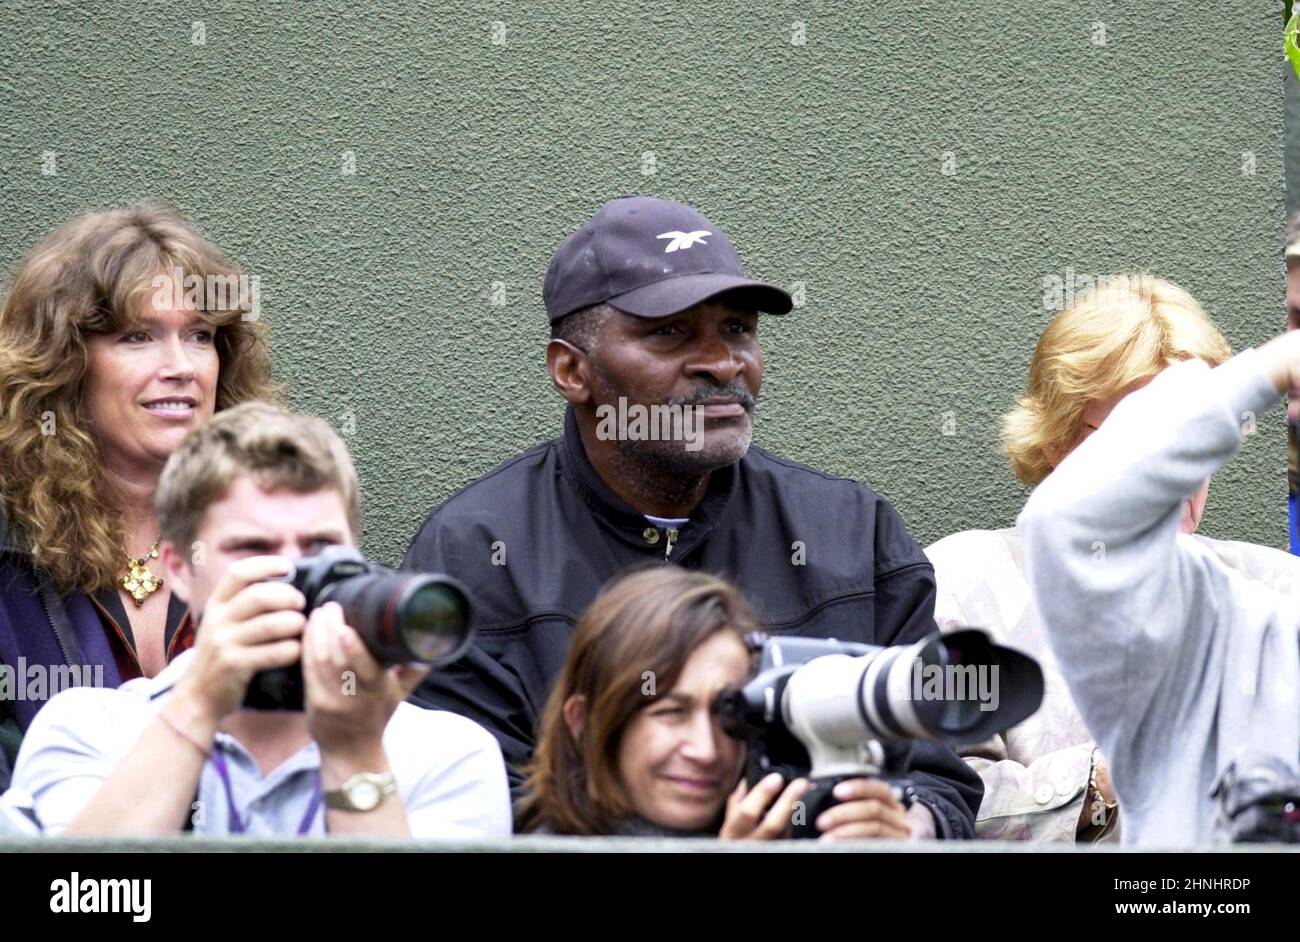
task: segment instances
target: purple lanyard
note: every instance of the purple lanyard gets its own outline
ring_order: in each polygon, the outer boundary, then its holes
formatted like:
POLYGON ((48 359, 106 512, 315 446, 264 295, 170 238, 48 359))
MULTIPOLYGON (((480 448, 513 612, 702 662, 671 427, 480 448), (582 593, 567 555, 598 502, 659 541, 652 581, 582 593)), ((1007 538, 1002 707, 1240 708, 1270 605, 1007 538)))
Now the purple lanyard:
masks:
MULTIPOLYGON (((231 832, 237 834, 245 833, 246 827, 235 806, 230 778, 223 754, 223 746, 214 742, 212 761, 224 786, 227 799, 231 832)), ((322 792, 319 786, 314 790, 310 803, 296 833, 300 836, 307 834, 319 809, 322 799, 322 792)))

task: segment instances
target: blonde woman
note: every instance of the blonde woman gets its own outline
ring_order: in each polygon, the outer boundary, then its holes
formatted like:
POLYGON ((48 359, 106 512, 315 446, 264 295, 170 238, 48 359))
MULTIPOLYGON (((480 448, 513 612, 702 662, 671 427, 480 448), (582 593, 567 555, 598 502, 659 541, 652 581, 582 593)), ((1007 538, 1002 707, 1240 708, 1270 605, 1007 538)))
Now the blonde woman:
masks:
POLYGON ((192 626, 184 605, 172 598, 156 556, 159 528, 152 501, 157 480, 172 449, 216 410, 273 394, 261 326, 248 316, 254 299, 238 269, 188 221, 167 208, 137 207, 77 216, 55 231, 27 256, 9 282, 0 311, 0 668, 23 691, 0 699, 0 776, 37 709, 66 682, 112 687, 136 676, 153 676, 192 641, 192 626))
MULTIPOLYGON (((968 531, 944 538, 926 549, 937 575, 936 621, 945 629, 964 624, 987 628, 1001 641, 1034 655, 1044 667, 1045 695, 1040 711, 1027 721, 979 747, 963 750, 965 759, 982 777, 986 791, 977 820, 977 836, 988 839, 1063 841, 1117 841, 1122 820, 1105 757, 1098 752, 1076 708, 1052 654, 1025 575, 1023 541, 1017 528, 992 531, 968 531)), ((1039 340, 1023 397, 1003 422, 1003 447, 1017 478, 1034 487, 1049 476, 1065 457, 1104 422, 1119 400, 1150 382, 1166 365, 1195 358, 1215 367, 1230 358, 1230 347, 1192 296, 1172 283, 1147 275, 1126 275, 1108 280, 1053 319, 1039 340)), ((1300 577, 1300 561, 1277 549, 1195 537, 1218 557, 1243 575, 1284 589, 1300 577)), ((1183 504, 1181 530, 1193 534, 1205 508, 1209 479, 1183 504)))

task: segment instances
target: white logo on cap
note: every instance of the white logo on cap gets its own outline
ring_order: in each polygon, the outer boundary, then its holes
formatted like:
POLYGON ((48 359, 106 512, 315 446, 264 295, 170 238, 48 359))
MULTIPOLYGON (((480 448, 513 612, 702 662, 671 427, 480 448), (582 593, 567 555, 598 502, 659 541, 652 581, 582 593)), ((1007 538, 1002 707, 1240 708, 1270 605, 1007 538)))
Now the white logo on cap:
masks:
POLYGON ((672 240, 665 249, 665 254, 689 248, 696 243, 707 245, 703 240, 704 236, 713 235, 707 230, 696 230, 689 233, 674 230, 659 235, 655 238, 672 240))

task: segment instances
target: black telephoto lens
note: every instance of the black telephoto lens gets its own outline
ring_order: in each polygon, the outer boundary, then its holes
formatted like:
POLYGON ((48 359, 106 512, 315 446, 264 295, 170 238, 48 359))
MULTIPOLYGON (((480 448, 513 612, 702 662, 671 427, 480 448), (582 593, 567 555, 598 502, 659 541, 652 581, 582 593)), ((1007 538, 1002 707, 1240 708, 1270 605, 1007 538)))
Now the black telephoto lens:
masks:
POLYGON ((371 572, 343 579, 330 585, 319 601, 337 601, 343 609, 346 622, 357 631, 376 660, 383 664, 420 663, 432 666, 448 663, 463 654, 471 639, 468 594, 456 581, 446 576, 385 571, 377 568, 371 572))

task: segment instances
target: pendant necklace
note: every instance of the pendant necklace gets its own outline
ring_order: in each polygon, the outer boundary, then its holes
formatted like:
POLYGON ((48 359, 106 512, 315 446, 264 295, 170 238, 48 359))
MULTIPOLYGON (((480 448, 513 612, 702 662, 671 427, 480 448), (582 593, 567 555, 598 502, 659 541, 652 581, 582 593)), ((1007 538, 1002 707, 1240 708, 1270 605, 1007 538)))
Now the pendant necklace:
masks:
POLYGON ((141 607, 146 599, 163 586, 163 580, 155 576, 147 565, 149 559, 158 557, 158 546, 162 536, 159 536, 145 555, 137 559, 127 555, 127 570, 122 578, 121 585, 133 598, 137 607, 141 607))

